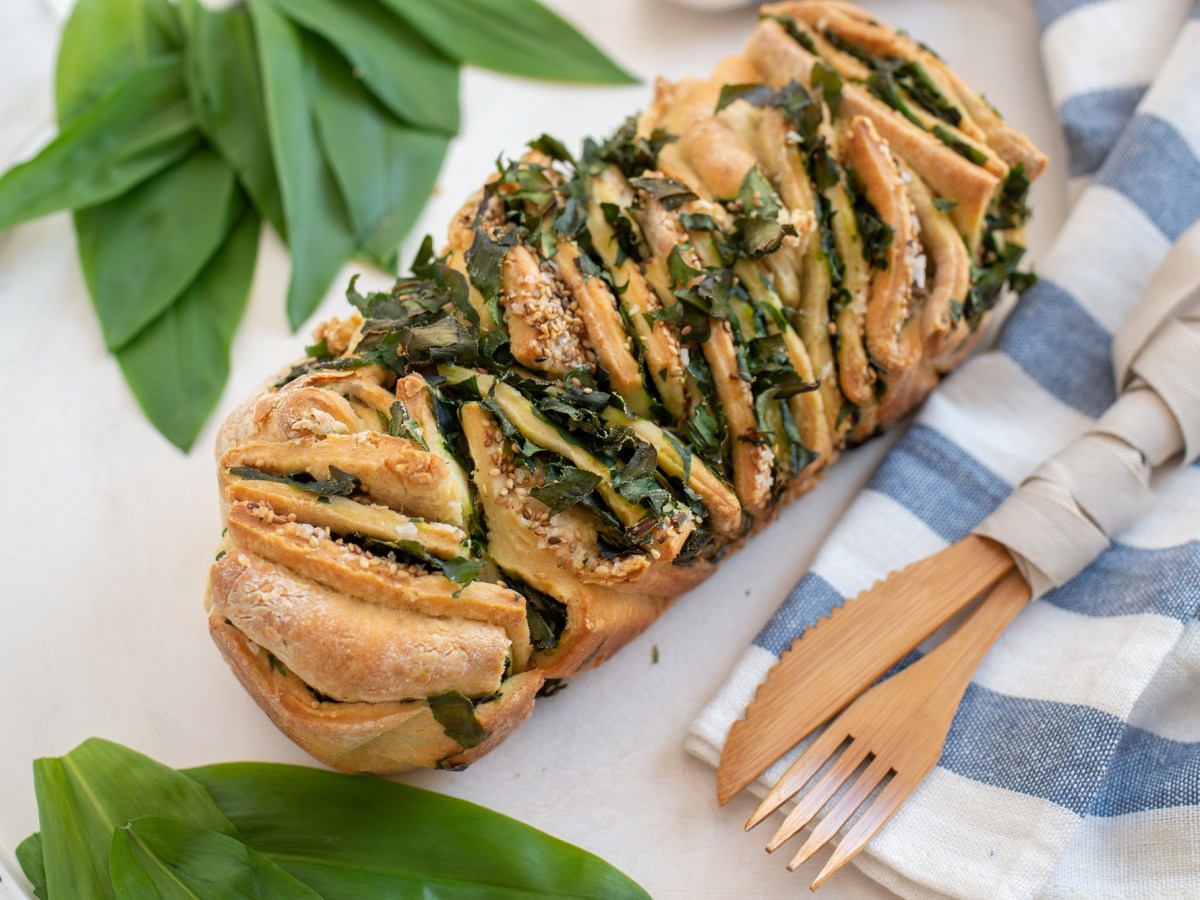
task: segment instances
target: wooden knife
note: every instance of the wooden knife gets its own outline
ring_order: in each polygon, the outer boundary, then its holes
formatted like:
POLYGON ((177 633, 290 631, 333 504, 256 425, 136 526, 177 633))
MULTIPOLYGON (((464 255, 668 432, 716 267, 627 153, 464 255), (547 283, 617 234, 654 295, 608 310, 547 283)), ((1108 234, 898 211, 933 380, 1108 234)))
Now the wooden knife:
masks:
POLYGON ((809 734, 836 715, 923 640, 1016 567, 1011 556, 1002 545, 974 534, 885 578, 810 627, 783 654, 759 688, 743 719, 734 723, 723 748, 717 776, 718 802, 724 805, 809 734))

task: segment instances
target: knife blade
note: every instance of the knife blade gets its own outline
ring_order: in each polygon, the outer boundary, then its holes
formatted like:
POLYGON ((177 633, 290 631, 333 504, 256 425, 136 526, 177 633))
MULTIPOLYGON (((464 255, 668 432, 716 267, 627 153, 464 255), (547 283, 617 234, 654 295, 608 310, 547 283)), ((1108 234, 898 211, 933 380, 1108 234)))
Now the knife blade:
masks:
POLYGON ((1002 544, 971 534, 964 539, 881 580, 809 627, 782 655, 758 689, 743 718, 733 724, 720 756, 717 781, 718 801, 721 806, 759 777, 780 757, 847 706, 914 647, 1014 568, 1014 560, 1002 544))

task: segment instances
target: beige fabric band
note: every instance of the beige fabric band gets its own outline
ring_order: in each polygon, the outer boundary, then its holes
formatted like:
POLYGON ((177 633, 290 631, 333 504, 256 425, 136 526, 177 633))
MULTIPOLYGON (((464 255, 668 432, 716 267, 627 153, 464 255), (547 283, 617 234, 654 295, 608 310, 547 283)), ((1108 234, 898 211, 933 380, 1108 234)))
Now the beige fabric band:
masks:
POLYGON ((977 528, 975 532, 1006 545, 1036 597, 1069 581, 1110 545, 1110 539, 1135 521, 1153 502, 1149 479, 1156 468, 1187 465, 1200 456, 1200 227, 1195 225, 1173 246, 1128 323, 1114 341, 1114 374, 1121 395, 1092 428, 1039 467, 1002 505, 977 528))

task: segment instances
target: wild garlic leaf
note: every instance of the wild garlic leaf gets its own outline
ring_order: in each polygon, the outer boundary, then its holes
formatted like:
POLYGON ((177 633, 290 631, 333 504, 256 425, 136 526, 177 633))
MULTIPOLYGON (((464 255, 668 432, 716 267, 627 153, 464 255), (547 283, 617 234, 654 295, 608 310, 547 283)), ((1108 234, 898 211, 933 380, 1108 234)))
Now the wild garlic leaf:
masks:
POLYGON ((282 484, 322 496, 348 496, 360 487, 360 482, 357 477, 335 466, 329 466, 329 477, 324 480, 316 480, 306 473, 290 476, 278 476, 255 468, 243 466, 232 466, 228 471, 235 476, 249 480, 267 481, 282 484))
POLYGON ((452 135, 457 133, 460 121, 459 94, 459 67, 394 16, 378 0, 269 0, 274 7, 296 23, 328 40, 351 64, 364 85, 399 118, 413 126, 452 135))
POLYGON ((155 57, 138 66, 60 131, 59 135, 34 158, 8 171, 0 180, 0 231, 58 210, 91 206, 118 196, 190 153, 199 138, 183 86, 182 64, 178 53, 155 57))
POLYGON ((123 374, 134 395, 149 420, 173 445, 186 452, 216 405, 229 374, 231 344, 246 305, 254 271, 260 232, 260 220, 247 203, 246 210, 223 244, 196 279, 169 308, 116 354, 123 374))
POLYGON ((261 217, 270 222, 280 236, 286 238, 282 200, 273 162, 263 94, 263 85, 249 13, 243 6, 222 10, 210 9, 199 0, 183 0, 179 8, 187 41, 184 51, 187 93, 202 131, 234 170, 261 217))
POLYGON ((236 838, 182 820, 157 816, 144 816, 116 829, 112 839, 109 860, 109 872, 117 900, 141 900, 152 897, 158 900, 200 900, 204 898, 270 898, 274 900, 320 900, 320 896, 266 857, 236 838))
POLYGON ((201 787, 182 774, 135 751, 110 742, 92 738, 62 757, 35 760, 34 774, 48 893, 52 898, 114 898, 108 872, 109 850, 114 830, 137 816, 167 814, 236 837, 238 832, 201 787))
MULTIPOLYGON (((164 310, 192 280, 225 234, 232 180, 209 163, 204 151, 199 149, 174 166, 158 173, 123 195, 76 213, 75 220, 81 263, 110 350, 122 346, 164 310), (199 193, 196 218, 189 204, 199 193), (204 177, 193 180, 189 174, 202 168, 204 177), (157 249, 153 256, 144 251, 149 245, 157 249), (182 223, 187 227, 171 228, 167 223, 182 223), (186 219, 180 217, 179 209, 190 211, 186 219)), ((60 128, 65 128, 110 89, 151 58, 178 51, 182 37, 176 11, 166 0, 79 0, 64 30, 56 75, 56 97, 60 128)))
POLYGON ((424 0, 380 0, 448 56, 464 63, 520 76, 566 82, 621 84, 637 84, 637 79, 626 72, 566 21, 535 0, 457 0, 453 3, 424 0))
POLYGON ((180 50, 182 37, 176 9, 166 0, 77 0, 65 27, 58 54, 56 74, 56 108, 60 128, 98 101, 108 90, 146 60, 180 50))
POLYGON ((321 155, 312 119, 308 72, 311 63, 306 59, 300 31, 275 9, 274 0, 250 0, 249 5, 257 39, 272 152, 281 190, 293 268, 286 302, 291 327, 298 328, 315 310, 325 292, 352 251, 355 241, 345 207, 328 166, 321 155))
POLYGON ((634 188, 646 191, 653 198, 657 200, 668 210, 674 210, 686 203, 697 198, 696 194, 686 185, 675 179, 667 177, 640 177, 630 179, 630 183, 634 188))
POLYGON ((397 437, 404 437, 415 442, 424 450, 428 452, 430 448, 426 440, 419 422, 411 416, 402 400, 396 400, 391 404, 389 414, 386 418, 385 428, 390 436, 397 437))
POLYGON ((648 476, 653 475, 657 469, 657 451, 653 445, 643 440, 637 440, 632 458, 614 475, 614 481, 631 481, 648 476))
POLYGON ((557 514, 578 504, 600 484, 601 478, 595 474, 564 464, 552 464, 547 468, 546 477, 542 484, 531 489, 529 494, 549 508, 551 515, 557 514))
POLYGON ((49 895, 46 884, 46 875, 44 853, 42 839, 40 832, 35 832, 22 841, 16 848, 15 855, 24 875, 33 887, 35 896, 42 900, 48 900, 49 895))
POLYGON ((306 41, 307 49, 316 66, 316 82, 313 94, 314 112, 319 140, 344 202, 361 252, 370 260, 392 273, 396 272, 398 246, 408 234, 432 192, 450 141, 445 134, 415 129, 397 120, 354 76, 351 65, 324 41, 314 37, 306 41))
POLYGON ((715 112, 719 112, 736 101, 743 100, 753 106, 768 106, 776 104, 780 93, 768 85, 755 83, 740 83, 722 86, 715 112))
POLYGON ((514 231, 505 232, 495 239, 483 227, 475 227, 473 243, 465 254, 464 259, 470 281, 487 303, 496 322, 503 322, 504 318, 498 302, 503 269, 503 261, 510 248, 517 243, 517 237, 514 231))
POLYGON ((455 557, 441 561, 441 569, 447 579, 461 586, 465 586, 475 581, 479 576, 482 570, 482 562, 466 557, 455 557))
POLYGON ((250 845, 323 896, 365 900, 417 896, 459 897, 528 898, 533 895, 561 898, 648 898, 646 892, 621 872, 595 856, 522 823, 463 800, 380 779, 348 776, 313 768, 264 763, 235 763, 185 770, 186 774, 203 785, 250 845))
POLYGON ((977 166, 985 166, 988 161, 988 155, 984 152, 966 141, 960 138, 941 125, 934 125, 933 134, 945 145, 977 166))
POLYGON ((435 719, 442 727, 446 735, 466 749, 476 747, 487 738, 489 733, 477 720, 474 713, 474 706, 470 700, 456 690, 428 697, 428 703, 435 719))
POLYGON ((818 62, 812 68, 811 81, 813 89, 821 91, 832 115, 836 117, 839 110, 843 85, 843 79, 837 71, 823 62, 818 62))
POLYGON ((883 270, 888 268, 888 251, 891 247, 894 235, 894 229, 880 217, 879 213, 867 197, 865 191, 852 175, 850 181, 851 188, 850 195, 852 202, 864 259, 870 267, 883 270))
POLYGON ((157 174, 118 198, 75 213, 80 262, 109 350, 118 351, 168 309, 193 282, 224 241, 232 223, 240 217, 243 208, 232 171, 214 151, 202 146, 181 162, 157 174))
POLYGON ((566 627, 568 615, 566 605, 549 595, 537 590, 526 584, 517 582, 510 576, 506 574, 504 579, 525 598, 527 623, 530 631, 530 643, 535 650, 544 651, 556 648, 566 627))

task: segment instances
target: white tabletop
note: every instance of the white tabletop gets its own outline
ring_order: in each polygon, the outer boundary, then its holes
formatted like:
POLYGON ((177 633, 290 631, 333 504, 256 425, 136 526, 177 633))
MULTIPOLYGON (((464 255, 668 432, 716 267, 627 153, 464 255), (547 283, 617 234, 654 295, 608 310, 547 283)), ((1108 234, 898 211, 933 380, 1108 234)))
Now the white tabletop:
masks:
MULTIPOLYGON (((16 872, 11 850, 38 825, 29 763, 34 757, 62 754, 93 734, 127 744, 177 767, 240 759, 310 762, 264 716, 233 678, 207 636, 200 596, 220 529, 211 448, 218 419, 307 341, 288 332, 283 311, 288 259, 275 235, 265 236, 249 310, 234 348, 232 376, 217 413, 188 457, 168 445, 145 421, 106 352, 79 271, 69 219, 59 214, 0 235, 0 379, 4 409, 0 624, 0 682, 6 692, 0 730, 0 861, 16 872)), ((719 810, 713 771, 681 750, 687 725, 728 675, 738 656, 809 563, 825 534, 876 465, 890 440, 880 440, 844 457, 822 485, 604 667, 576 679, 563 694, 539 702, 535 716, 496 751, 465 773, 421 772, 404 777, 410 783, 471 799, 597 852, 661 898, 800 896, 817 870, 815 862, 789 876, 784 858, 764 856, 765 831, 741 832, 753 803, 744 797, 719 810)), ((551 0, 552 4, 647 82, 630 88, 576 88, 525 82, 471 70, 464 81, 465 123, 416 233, 442 235, 453 210, 490 169, 499 151, 517 155, 525 141, 546 130, 574 145, 586 134, 605 133, 649 100, 654 75, 700 74, 739 47, 755 21, 752 9, 702 14, 651 0, 551 0)), ((934 46, 1055 159, 1035 192, 1034 256, 1045 247, 1064 216, 1064 154, 1040 65, 1028 0, 865 0, 864 6, 934 46)), ((0 4, 0 170, 33 151, 52 134, 51 77, 59 23, 71 0, 3 0, 0 4)), ((822 889, 827 898, 877 897, 887 893, 851 869, 822 889)), ((343 311, 340 279, 316 316, 343 311)))

